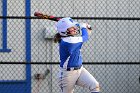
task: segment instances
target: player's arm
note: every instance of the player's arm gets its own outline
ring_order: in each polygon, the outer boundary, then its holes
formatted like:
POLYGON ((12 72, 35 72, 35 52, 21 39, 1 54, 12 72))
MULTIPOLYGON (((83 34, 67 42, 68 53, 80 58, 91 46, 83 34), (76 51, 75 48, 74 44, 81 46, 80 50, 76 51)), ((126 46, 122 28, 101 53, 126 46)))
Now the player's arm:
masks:
POLYGON ((87 24, 86 23, 82 23, 81 25, 80 23, 81 32, 82 30, 82 35, 81 35, 84 43, 85 42, 88 40, 89 34, 88 36, 87 24))

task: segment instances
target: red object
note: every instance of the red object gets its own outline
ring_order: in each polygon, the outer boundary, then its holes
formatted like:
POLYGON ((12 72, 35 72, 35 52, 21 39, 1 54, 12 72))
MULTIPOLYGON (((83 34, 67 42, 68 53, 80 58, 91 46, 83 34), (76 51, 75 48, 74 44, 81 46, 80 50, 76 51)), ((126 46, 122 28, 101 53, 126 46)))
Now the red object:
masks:
POLYGON ((34 15, 35 16, 39 16, 43 14, 39 12, 35 12, 34 15))
POLYGON ((57 18, 58 22, 61 18, 57 18))
POLYGON ((54 16, 50 16, 50 18, 54 18, 54 16))

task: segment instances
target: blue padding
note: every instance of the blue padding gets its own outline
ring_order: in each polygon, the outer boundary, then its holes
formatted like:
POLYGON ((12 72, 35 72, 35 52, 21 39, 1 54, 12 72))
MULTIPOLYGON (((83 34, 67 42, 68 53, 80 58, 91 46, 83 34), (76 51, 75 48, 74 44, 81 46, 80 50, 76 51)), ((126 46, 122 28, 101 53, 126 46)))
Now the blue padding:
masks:
MULTIPOLYGON (((26 26, 25 24, 26 28, 26 32, 25 30, 26 34, 26 62, 29 63, 31 62, 31 20, 30 19, 26 19, 26 26)), ((26 67, 26 81, 28 82, 26 86, 27 90, 27 92, 25 93, 31 93, 31 64, 27 64, 26 67)), ((27 17, 30 16, 31 9, 31 5, 29 4, 31 4, 31 0, 25 0, 26 4, 25 2, 26 9, 26 13, 25 13, 27 17)))
POLYGON ((6 83, 2 84, 4 83, 0 83, 0 93, 28 93, 25 87, 26 85, 26 83, 13 83, 9 82, 9 83, 4 84, 6 83))
POLYGON ((11 52, 11 49, 0 49, 0 52, 11 52))
MULTIPOLYGON (((11 52, 11 49, 7 49, 7 19, 3 19, 2 22, 2 49, 0 49, 0 52, 11 52)), ((3 0, 2 3, 2 14, 3 16, 7 16, 7 0, 3 0)))

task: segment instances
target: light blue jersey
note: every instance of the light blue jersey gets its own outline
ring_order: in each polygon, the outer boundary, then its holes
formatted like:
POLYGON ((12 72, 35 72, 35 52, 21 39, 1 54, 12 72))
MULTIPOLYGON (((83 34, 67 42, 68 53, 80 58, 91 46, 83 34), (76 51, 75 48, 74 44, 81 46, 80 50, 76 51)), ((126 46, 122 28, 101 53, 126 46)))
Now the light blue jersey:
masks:
POLYGON ((81 31, 82 31, 82 35, 78 37, 74 37, 72 36, 61 38, 61 41, 59 45, 60 50, 59 48, 60 58, 60 67, 64 68, 75 67, 80 67, 82 64, 82 60, 81 53, 80 51, 83 44, 83 42, 87 41, 88 39, 88 35, 87 30, 86 28, 82 28, 81 31))

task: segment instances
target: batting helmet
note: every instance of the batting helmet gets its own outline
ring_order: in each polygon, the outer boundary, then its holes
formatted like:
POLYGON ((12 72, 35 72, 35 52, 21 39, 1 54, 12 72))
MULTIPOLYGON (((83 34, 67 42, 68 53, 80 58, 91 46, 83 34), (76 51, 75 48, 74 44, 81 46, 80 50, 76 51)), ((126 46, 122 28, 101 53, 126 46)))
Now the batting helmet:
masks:
POLYGON ((56 25, 57 30, 59 34, 63 36, 67 36, 67 29, 71 27, 75 27, 76 26, 76 22, 72 21, 74 20, 69 17, 65 17, 67 18, 63 18, 58 21, 56 25))

